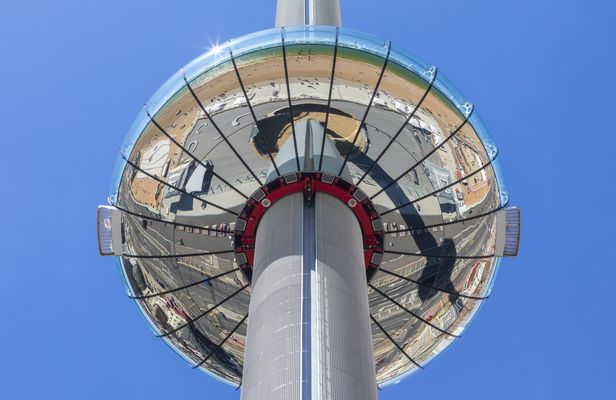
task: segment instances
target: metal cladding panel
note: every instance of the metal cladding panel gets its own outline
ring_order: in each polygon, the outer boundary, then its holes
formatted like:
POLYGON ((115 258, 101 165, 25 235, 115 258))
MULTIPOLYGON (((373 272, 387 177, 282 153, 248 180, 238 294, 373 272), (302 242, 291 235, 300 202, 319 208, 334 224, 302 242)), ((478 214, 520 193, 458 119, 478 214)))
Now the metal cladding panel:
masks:
POLYGON ((302 194, 293 194, 273 204, 262 220, 257 231, 253 283, 242 388, 242 400, 298 400, 300 399, 373 400, 377 398, 376 378, 372 352, 370 323, 361 230, 355 216, 346 204, 329 195, 318 194, 311 209, 305 205, 302 194))
POLYGON ((99 206, 97 210, 97 225, 99 249, 99 253, 104 256, 115 255, 122 255, 121 222, 121 213, 117 208, 109 206, 99 206))
POLYGON ((251 300, 249 310, 250 318, 248 327, 241 399, 252 400, 260 399, 275 400, 299 399, 301 388, 301 261, 302 239, 302 216, 303 198, 301 194, 294 194, 273 205, 260 224, 257 232, 259 239, 256 246, 251 300))
POLYGON ((496 217, 497 225, 495 255, 502 256, 517 256, 518 252, 520 236, 520 210, 517 208, 506 208, 498 212, 496 217))
MULTIPOLYGON (((299 164, 302 171, 312 171, 316 168, 310 168, 309 165, 315 166, 319 164, 319 160, 321 155, 321 148, 323 148, 322 166, 321 171, 341 177, 350 182, 352 181, 352 177, 347 167, 345 167, 340 175, 338 173, 343 165, 343 161, 340 156, 332 140, 328 137, 324 137, 323 133, 324 127, 320 122, 312 119, 298 122, 295 126, 299 164)), ((280 150, 276 157, 276 163, 281 174, 285 176, 285 180, 289 183, 287 176, 297 179, 295 173, 297 169, 295 152, 292 140, 288 140, 280 150)), ((270 182, 278 177, 272 165, 268 171, 267 181, 270 182)))
POLYGON ((340 4, 339 0, 278 0, 276 18, 276 27, 287 26, 318 25, 341 26, 340 8, 340 4))
POLYGON ((345 400, 370 400, 377 399, 376 377, 372 351, 370 323, 361 230, 355 217, 347 205, 328 195, 318 194, 315 201, 316 213, 316 244, 317 256, 315 297, 313 301, 317 306, 316 318, 318 322, 315 327, 313 341, 319 349, 318 360, 313 360, 313 377, 316 372, 319 385, 318 392, 313 391, 313 398, 345 400))

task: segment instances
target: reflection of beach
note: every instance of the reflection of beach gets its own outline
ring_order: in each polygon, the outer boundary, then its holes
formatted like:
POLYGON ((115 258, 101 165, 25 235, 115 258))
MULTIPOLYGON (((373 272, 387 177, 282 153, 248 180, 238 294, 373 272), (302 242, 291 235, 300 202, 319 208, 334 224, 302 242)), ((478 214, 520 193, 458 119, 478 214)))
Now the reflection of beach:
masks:
MULTIPOLYGON (((286 99, 286 88, 284 84, 284 68, 280 52, 269 50, 263 53, 271 57, 260 57, 253 55, 237 58, 238 70, 250 96, 257 94, 251 101, 255 105, 275 100, 280 101, 286 99)), ((369 101, 371 92, 376 84, 381 67, 377 58, 369 57, 372 62, 365 61, 354 51, 346 50, 342 53, 352 53, 352 58, 345 57, 341 52, 337 61, 334 83, 335 87, 333 94, 342 93, 338 89, 348 85, 363 87, 365 91, 365 104, 369 101)), ((311 97, 327 99, 333 56, 314 53, 307 57, 298 55, 289 49, 288 58, 288 69, 290 81, 306 79, 314 81, 316 90, 311 89, 311 97)), ((193 88, 205 107, 216 102, 225 102, 241 93, 237 78, 229 63, 210 73, 205 74, 193 83, 193 88)), ((196 117, 199 111, 193 97, 184 89, 156 117, 159 123, 181 142, 194 125, 194 119, 188 123, 180 119, 184 116, 196 117)), ((408 105, 416 104, 425 91, 426 87, 402 73, 399 67, 388 67, 381 82, 380 91, 408 105)), ((423 105, 436 121, 443 132, 452 132, 462 121, 460 115, 447 104, 442 102, 442 97, 435 95, 433 91, 425 100, 423 105)), ((330 128, 342 136, 351 137, 357 130, 353 123, 330 116, 330 128)), ((160 133, 150 123, 141 140, 148 142, 160 133)), ((480 142, 468 124, 459 135, 464 135, 475 144, 480 142)), ((290 132, 288 125, 283 134, 282 142, 288 139, 290 132)), ((173 147, 170 151, 170 159, 179 152, 173 147)), ((300 96, 292 91, 291 95, 295 97, 300 96)), ((310 46, 302 46, 304 52, 310 46)), ((320 115, 318 120, 325 120, 320 115)), ((365 144, 359 142, 360 148, 365 144)))
MULTIPOLYGON (((347 141, 351 142, 359 127, 359 121, 355 120, 355 119, 335 114, 330 114, 328 122, 328 129, 336 133, 340 137, 332 137, 332 141, 347 141)), ((308 119, 316 120, 324 123, 326 114, 319 112, 307 112, 305 113, 300 113, 295 119, 295 124, 308 119)), ((290 123, 285 125, 283 129, 277 145, 280 149, 292 133, 292 128, 290 123)), ((364 135, 360 135, 356 143, 356 147, 360 149, 360 151, 365 151, 367 146, 367 141, 364 135)))

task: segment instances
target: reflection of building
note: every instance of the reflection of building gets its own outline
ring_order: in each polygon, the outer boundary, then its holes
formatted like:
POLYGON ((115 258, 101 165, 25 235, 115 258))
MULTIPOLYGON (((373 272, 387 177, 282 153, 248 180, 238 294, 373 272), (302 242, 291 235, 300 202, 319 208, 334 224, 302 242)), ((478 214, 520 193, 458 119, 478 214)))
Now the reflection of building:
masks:
POLYGON ((470 295, 474 294, 478 287, 482 282, 484 267, 485 269, 486 261, 484 260, 474 264, 466 282, 466 286, 464 292, 470 295))
POLYGON ((156 310, 155 314, 157 318, 163 325, 168 326, 167 330, 175 329, 179 327, 186 322, 186 318, 185 314, 172 305, 171 300, 166 300, 161 297, 159 297, 151 302, 152 307, 156 310))
POLYGON ((340 25, 337 0, 280 0, 276 24, 294 26, 264 31, 220 45, 186 66, 156 93, 136 120, 123 151, 110 206, 99 210, 99 244, 102 254, 119 255, 130 292, 156 332, 193 365, 225 381, 242 386, 243 399, 281 398, 376 399, 376 384, 386 385, 418 369, 447 347, 465 327, 489 292, 499 256, 516 254, 520 212, 508 208, 493 145, 470 104, 440 77, 437 71, 385 41, 350 30, 320 24, 340 25))

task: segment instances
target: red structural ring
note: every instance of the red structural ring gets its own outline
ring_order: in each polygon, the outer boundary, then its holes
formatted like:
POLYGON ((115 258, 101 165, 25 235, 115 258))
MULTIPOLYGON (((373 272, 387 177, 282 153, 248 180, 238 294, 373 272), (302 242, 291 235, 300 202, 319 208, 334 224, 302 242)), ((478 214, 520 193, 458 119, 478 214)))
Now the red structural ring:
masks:
POLYGON ((303 192, 305 201, 312 202, 314 194, 319 192, 328 194, 347 204, 356 217, 361 227, 364 249, 364 257, 367 278, 369 281, 379 267, 382 258, 384 237, 381 219, 373 204, 368 197, 362 190, 340 177, 322 172, 297 172, 282 176, 266 184, 257 190, 248 200, 244 206, 235 224, 235 232, 234 248, 236 261, 250 282, 251 281, 257 230, 260 221, 269 207, 282 198, 293 193, 303 192))

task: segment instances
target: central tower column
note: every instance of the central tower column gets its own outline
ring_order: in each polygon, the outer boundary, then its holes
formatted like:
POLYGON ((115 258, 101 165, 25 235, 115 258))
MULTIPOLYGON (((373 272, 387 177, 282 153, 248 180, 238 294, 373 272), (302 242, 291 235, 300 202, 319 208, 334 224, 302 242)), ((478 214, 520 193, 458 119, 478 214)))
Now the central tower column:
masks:
MULTIPOLYGON (((298 192, 279 199, 270 206, 261 219, 257 228, 252 277, 252 286, 242 386, 242 400, 377 400, 375 365, 373 358, 362 231, 356 216, 345 202, 322 192, 313 193, 311 201, 305 201, 304 193, 298 192)), ((342 163, 340 155, 328 138, 321 147, 323 128, 317 121, 308 120, 297 124, 299 161, 305 172, 313 169, 322 147, 324 170, 338 172, 342 163)), ((282 173, 293 173, 297 165, 291 139, 280 150, 276 160, 282 173)), ((346 168, 342 175, 351 180, 346 168)))
POLYGON ((258 228, 254 265, 242 393, 242 400, 310 400, 314 399, 359 400, 373 400, 377 398, 375 371, 373 360, 362 236, 359 224, 347 205, 335 198, 321 193, 316 194, 311 206, 306 205, 300 192, 277 201, 265 214, 258 228))
POLYGON ((277 0, 276 27, 289 26, 320 25, 341 26, 340 0, 277 0))

